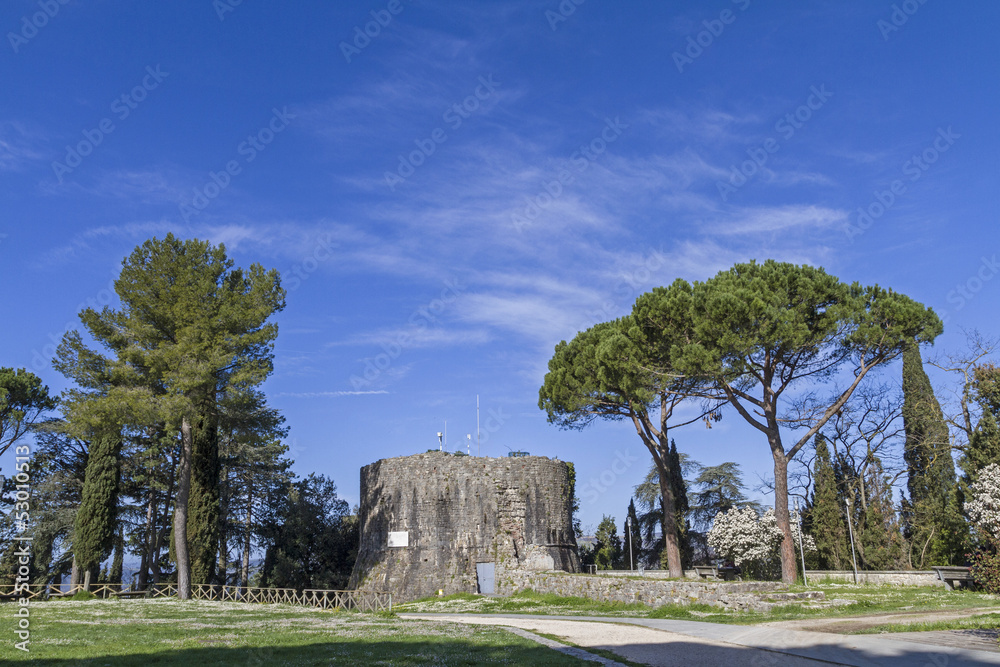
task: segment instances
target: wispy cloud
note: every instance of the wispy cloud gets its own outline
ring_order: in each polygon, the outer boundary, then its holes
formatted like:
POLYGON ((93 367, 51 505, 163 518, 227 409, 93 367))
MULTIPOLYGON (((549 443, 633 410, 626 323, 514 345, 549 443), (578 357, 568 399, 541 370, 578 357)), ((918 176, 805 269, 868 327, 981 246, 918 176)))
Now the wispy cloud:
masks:
POLYGON ((349 396, 372 395, 380 395, 389 394, 390 392, 386 390, 371 390, 367 391, 335 391, 313 392, 280 392, 275 395, 279 397, 302 398, 332 398, 349 396))
POLYGON ((421 348, 446 347, 460 345, 475 345, 487 343, 492 339, 488 331, 481 329, 465 329, 410 327, 408 328, 390 329, 358 334, 346 340, 328 343, 327 347, 397 344, 404 348, 421 348))
POLYGON ((19 171, 34 163, 44 160, 45 156, 39 145, 38 135, 27 128, 23 123, 7 120, 9 121, 0 121, 0 170, 19 171))
POLYGON ((839 230, 847 220, 848 211, 812 205, 791 205, 776 207, 748 208, 739 212, 734 216, 713 226, 717 233, 732 235, 743 235, 780 232, 795 230, 826 230, 835 228, 839 230))

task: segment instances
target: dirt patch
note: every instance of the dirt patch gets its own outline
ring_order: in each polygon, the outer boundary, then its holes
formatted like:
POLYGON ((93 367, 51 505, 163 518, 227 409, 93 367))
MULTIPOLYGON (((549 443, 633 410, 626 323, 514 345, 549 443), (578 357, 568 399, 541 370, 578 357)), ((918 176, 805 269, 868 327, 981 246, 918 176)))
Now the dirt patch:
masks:
POLYGON ((957 630, 922 632, 896 633, 886 636, 893 639, 931 644, 939 646, 947 646, 972 650, 979 650, 1000 653, 1000 645, 997 640, 1000 636, 1000 630, 992 629, 967 629, 965 630, 957 630))
POLYGON ((896 612, 889 614, 839 618, 833 619, 829 618, 807 619, 762 623, 758 626, 841 634, 849 634, 887 624, 906 624, 964 619, 975 615, 996 612, 998 608, 988 607, 946 611, 925 611, 896 612))

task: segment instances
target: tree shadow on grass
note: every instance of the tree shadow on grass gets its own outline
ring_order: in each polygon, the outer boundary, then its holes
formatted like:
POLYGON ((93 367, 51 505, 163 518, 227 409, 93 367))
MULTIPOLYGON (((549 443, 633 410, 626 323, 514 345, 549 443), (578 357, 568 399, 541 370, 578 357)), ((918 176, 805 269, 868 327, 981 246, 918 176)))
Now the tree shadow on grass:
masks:
MULTIPOLYGON (((144 667, 148 665, 198 667, 218 666, 327 665, 475 665, 496 664, 519 665, 579 665, 584 663, 540 645, 517 645, 486 646, 449 638, 439 642, 430 640, 410 641, 330 641, 292 646, 241 647, 211 646, 226 640, 205 640, 206 647, 121 655, 105 654, 67 658, 47 658, 37 646, 28 655, 16 650, 21 656, 11 656, 12 651, 3 650, 0 664, 9 664, 8 656, 35 665, 102 667, 144 667)), ((78 656, 83 652, 77 649, 72 651, 78 656)), ((60 647, 59 652, 66 651, 67 647, 60 647)))
MULTIPOLYGON (((489 646, 451 638, 438 640, 400 641, 331 641, 291 646, 239 647, 211 646, 124 655, 103 654, 90 657, 42 658, 37 651, 14 662, 29 661, 38 665, 99 667, 192 666, 198 667, 219 666, 381 665, 394 666, 440 665, 457 666, 502 664, 524 666, 594 665, 544 646, 513 642, 505 645, 489 646)), ((963 667, 967 665, 1000 664, 1000 657, 985 662, 958 656, 948 650, 928 645, 904 644, 873 650, 869 647, 827 645, 810 650, 791 649, 792 654, 722 643, 712 645, 700 642, 670 641, 665 643, 639 643, 602 647, 602 656, 652 665, 720 665, 732 667, 811 667, 822 664, 873 665, 892 667, 963 667)), ((208 644, 226 640, 204 640, 208 644)), ((0 664, 13 664, 1 658, 0 664)))

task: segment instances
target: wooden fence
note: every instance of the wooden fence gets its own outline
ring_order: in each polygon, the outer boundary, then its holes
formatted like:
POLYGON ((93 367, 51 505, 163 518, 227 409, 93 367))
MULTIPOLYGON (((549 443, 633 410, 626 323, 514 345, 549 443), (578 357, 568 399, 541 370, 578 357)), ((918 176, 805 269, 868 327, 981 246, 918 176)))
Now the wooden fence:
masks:
MULTIPOLYGON (((372 612, 392 610, 392 593, 377 592, 310 589, 300 591, 286 588, 251 588, 227 585, 193 584, 191 599, 253 603, 290 604, 326 609, 339 609, 372 612)), ((19 586, 16 593, 14 585, 0 585, 0 601, 10 601, 25 598, 32 600, 55 600, 67 598, 84 589, 83 585, 67 586, 64 591, 58 584, 19 586)), ((99 598, 138 598, 147 599, 177 597, 177 584, 161 583, 152 585, 144 590, 134 590, 120 584, 91 584, 90 592, 99 598)))

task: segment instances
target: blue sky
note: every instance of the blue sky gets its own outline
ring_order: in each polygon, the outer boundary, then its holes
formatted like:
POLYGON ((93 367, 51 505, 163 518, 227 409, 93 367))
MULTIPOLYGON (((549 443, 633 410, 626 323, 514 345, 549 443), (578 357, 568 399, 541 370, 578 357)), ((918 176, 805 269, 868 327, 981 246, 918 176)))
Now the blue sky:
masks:
MULTIPOLYGON (((681 2, 539 1, 452 3, 423 0, 275 3, 195 0, 155 3, 7 0, 0 11, 0 277, 3 285, 0 365, 31 368, 57 392, 67 386, 49 364, 55 342, 84 305, 115 303, 109 289, 124 256, 145 239, 170 233, 224 243, 237 264, 279 268, 289 292, 276 347, 276 371, 264 388, 287 418, 296 472, 330 474, 351 503, 358 501, 358 468, 377 459, 435 448, 446 423, 453 450, 476 428, 476 395, 480 396, 484 455, 505 455, 510 448, 570 460, 578 465, 585 527, 607 513, 622 519, 633 486, 643 477, 649 458, 627 424, 605 424, 564 433, 547 424, 536 397, 554 344, 599 321, 624 315, 638 294, 679 277, 697 281, 751 257, 820 265, 844 280, 887 285, 931 306, 948 321, 938 351, 960 350, 965 329, 997 332, 998 107, 1000 6, 992 2, 681 2)), ((737 460, 751 482, 771 469, 766 444, 731 412, 710 431, 692 426, 676 433, 679 448, 705 464, 737 460)))

